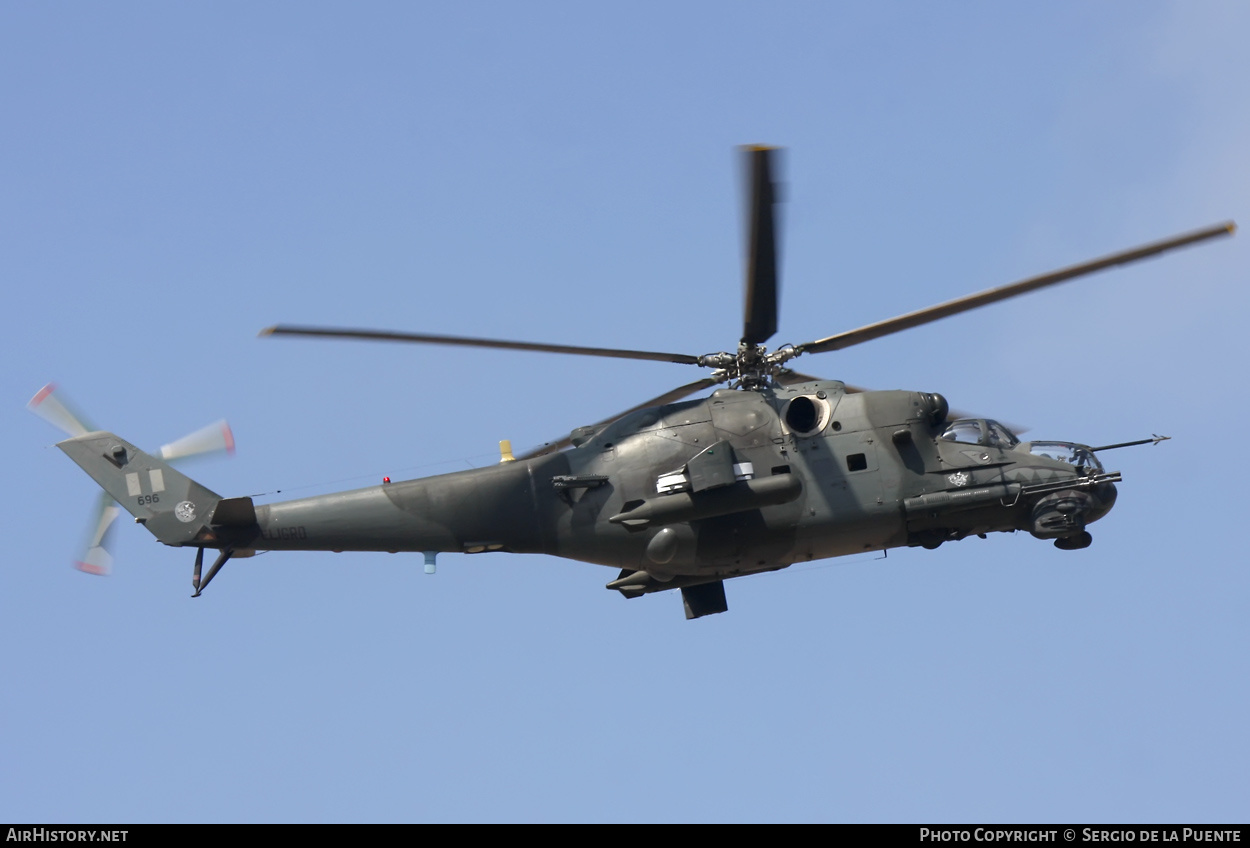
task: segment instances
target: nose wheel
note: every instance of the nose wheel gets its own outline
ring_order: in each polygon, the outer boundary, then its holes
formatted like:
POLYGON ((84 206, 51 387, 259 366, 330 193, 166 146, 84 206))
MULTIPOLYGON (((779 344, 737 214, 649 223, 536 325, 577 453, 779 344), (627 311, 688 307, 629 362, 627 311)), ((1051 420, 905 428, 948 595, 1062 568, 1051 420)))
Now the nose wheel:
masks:
POLYGON ((1059 538, 1054 540, 1055 547, 1061 550, 1077 550, 1089 547, 1092 542, 1092 537, 1090 533, 1086 531, 1082 531, 1070 536, 1059 538))

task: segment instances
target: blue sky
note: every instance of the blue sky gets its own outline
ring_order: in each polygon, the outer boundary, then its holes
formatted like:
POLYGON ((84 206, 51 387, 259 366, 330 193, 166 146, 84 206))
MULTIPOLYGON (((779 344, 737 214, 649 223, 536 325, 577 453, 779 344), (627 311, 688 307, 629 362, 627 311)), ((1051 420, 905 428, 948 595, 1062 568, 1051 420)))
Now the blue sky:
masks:
POLYGON ((297 496, 494 462, 499 438, 534 445, 696 377, 670 364, 254 338, 269 323, 320 323, 704 353, 733 347, 741 331, 742 223, 737 144, 785 145, 780 343, 806 341, 973 291, 1232 217, 1246 221, 1250 10, 1231 3, 951 4, 541 3, 6 4, 0 11, 0 248, 3 433, 10 449, 0 610, 0 821, 1246 821, 1250 748, 1241 423, 1246 417, 1247 242, 1240 236, 802 363, 803 370, 874 387, 940 391, 956 406, 1031 425, 1033 436, 1102 444, 1168 433, 1172 442, 1107 455, 1126 480, 1088 551, 1061 552, 1024 534, 824 562, 727 584, 730 613, 687 623, 676 593, 627 602, 605 589, 607 568, 539 557, 444 555, 429 578, 418 555, 272 554, 230 563, 200 600, 189 599, 192 556, 122 526, 114 576, 94 579, 71 569, 95 490, 23 403, 53 379, 101 426, 152 447, 225 415, 235 429, 237 456, 190 466, 191 475, 225 495, 297 496))

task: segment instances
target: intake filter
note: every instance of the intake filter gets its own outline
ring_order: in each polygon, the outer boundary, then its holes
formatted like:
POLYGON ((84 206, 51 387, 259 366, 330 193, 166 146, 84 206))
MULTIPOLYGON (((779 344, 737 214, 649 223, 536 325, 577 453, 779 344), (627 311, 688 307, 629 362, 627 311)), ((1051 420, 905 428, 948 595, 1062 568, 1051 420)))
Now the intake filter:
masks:
POLYGON ((949 403, 942 394, 925 392, 920 394, 928 422, 935 427, 941 426, 946 420, 950 412, 949 403))

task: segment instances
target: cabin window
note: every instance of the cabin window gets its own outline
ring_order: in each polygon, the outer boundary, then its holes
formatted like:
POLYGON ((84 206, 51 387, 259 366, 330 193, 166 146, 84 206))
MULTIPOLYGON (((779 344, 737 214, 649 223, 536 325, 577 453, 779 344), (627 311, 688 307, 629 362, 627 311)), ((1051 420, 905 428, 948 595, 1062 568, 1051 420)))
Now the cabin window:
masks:
POLYGON ((852 454, 847 456, 847 466, 849 471, 859 471, 867 469, 867 462, 866 455, 862 453, 852 454))

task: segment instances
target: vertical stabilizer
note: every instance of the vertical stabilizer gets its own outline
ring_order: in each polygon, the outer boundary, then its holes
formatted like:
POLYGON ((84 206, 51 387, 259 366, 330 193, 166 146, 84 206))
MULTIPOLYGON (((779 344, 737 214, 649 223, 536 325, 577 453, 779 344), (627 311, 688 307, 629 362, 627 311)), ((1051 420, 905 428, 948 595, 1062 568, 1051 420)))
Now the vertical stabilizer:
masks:
POLYGON ((119 504, 163 543, 176 546, 190 543, 209 523, 221 497, 187 477, 168 464, 142 451, 112 433, 97 431, 66 440, 57 445, 105 490, 119 504))

